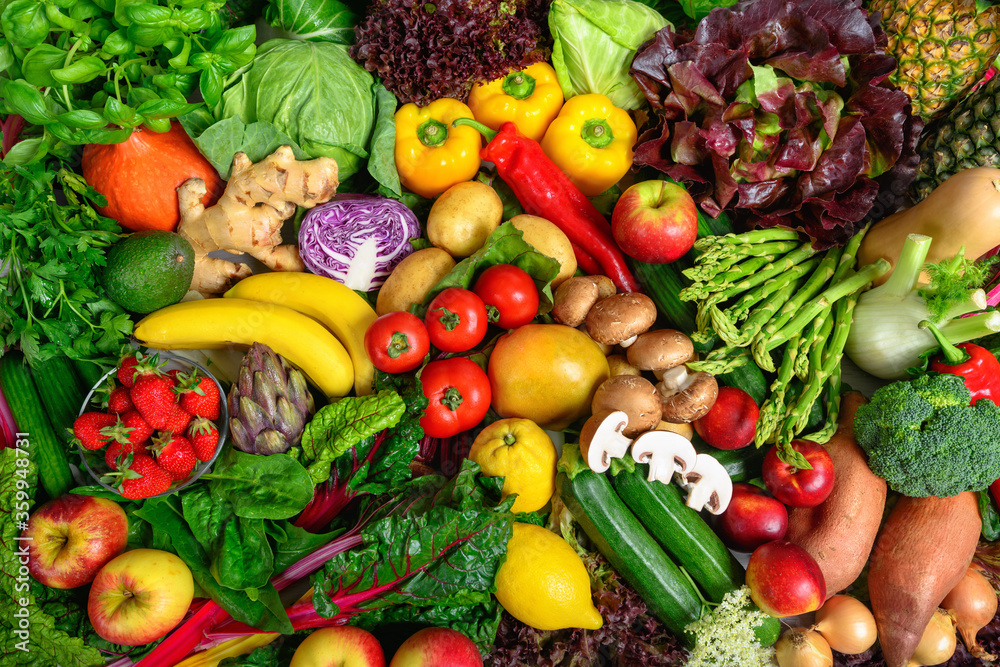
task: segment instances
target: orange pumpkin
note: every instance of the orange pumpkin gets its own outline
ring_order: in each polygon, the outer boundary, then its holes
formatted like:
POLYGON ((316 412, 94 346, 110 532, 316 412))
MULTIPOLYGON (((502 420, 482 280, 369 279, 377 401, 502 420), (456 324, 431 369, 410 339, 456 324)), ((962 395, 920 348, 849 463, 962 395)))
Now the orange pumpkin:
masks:
POLYGON ((180 214, 176 190, 184 181, 196 177, 206 181, 207 192, 202 202, 209 207, 221 196, 225 184, 215 169, 202 155, 179 123, 173 122, 168 132, 159 133, 143 128, 137 128, 126 142, 106 145, 89 144, 83 149, 82 163, 83 175, 88 183, 107 198, 108 206, 98 208, 99 212, 118 221, 122 226, 133 231, 148 230, 174 230, 179 222, 180 214))

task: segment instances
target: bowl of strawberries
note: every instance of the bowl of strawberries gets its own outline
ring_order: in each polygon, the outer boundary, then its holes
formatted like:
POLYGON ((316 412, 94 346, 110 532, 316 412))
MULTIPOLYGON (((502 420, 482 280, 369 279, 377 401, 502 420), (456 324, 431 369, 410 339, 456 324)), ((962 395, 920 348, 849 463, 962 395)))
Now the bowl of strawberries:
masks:
POLYGON ((196 362, 162 351, 137 350, 123 356, 117 367, 103 376, 87 395, 72 429, 85 468, 99 485, 128 499, 151 498, 176 492, 190 485, 211 468, 228 434, 228 414, 223 387, 208 370, 196 362))

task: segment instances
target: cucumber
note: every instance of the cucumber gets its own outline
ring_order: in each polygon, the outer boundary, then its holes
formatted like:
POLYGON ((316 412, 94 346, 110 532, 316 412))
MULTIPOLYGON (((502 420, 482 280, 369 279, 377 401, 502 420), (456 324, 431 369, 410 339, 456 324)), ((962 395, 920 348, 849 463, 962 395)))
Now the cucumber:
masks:
POLYGON ((54 429, 64 443, 68 444, 71 439, 66 433, 78 415, 86 393, 81 388, 81 382, 72 363, 67 357, 59 356, 34 364, 31 374, 45 410, 54 429))
POLYGON ((750 395, 758 406, 762 405, 767 395, 769 385, 764 373, 751 359, 745 364, 730 371, 717 376, 718 381, 721 385, 739 388, 750 395))
POLYGON ((612 479, 612 486, 624 503, 636 516, 649 533, 656 539, 678 564, 685 568, 711 602, 721 602, 726 593, 744 584, 745 570, 721 540, 696 511, 686 506, 680 490, 674 485, 647 481, 648 466, 637 464, 631 472, 622 468, 612 479))
POLYGON ((28 444, 26 448, 30 459, 38 466, 38 478, 44 490, 52 499, 65 493, 73 486, 74 482, 68 459, 66 448, 56 434, 47 416, 39 395, 23 356, 20 352, 11 350, 0 357, 0 385, 16 422, 19 432, 27 433, 28 444))
POLYGON ((752 445, 735 450, 722 450, 707 444, 695 433, 692 439, 696 452, 710 455, 717 459, 723 465, 733 482, 747 482, 752 479, 760 477, 762 464, 768 447, 757 448, 752 445))
POLYGON ((76 370, 81 383, 81 387, 86 394, 111 368, 110 365, 106 367, 96 362, 74 360, 73 364, 76 370))
POLYGON ((632 265, 633 273, 643 287, 646 293, 654 302, 660 314, 671 328, 681 331, 690 332, 696 330, 695 317, 698 308, 695 302, 680 301, 677 293, 691 282, 680 273, 682 267, 676 263, 655 265, 633 260, 632 265))
POLYGON ((651 613, 655 616, 672 632, 687 642, 692 639, 685 631, 686 626, 701 617, 702 601, 696 587, 663 550, 616 494, 606 476, 594 472, 584 465, 574 465, 569 472, 562 470, 557 477, 557 487, 567 508, 612 566, 642 597, 651 613))

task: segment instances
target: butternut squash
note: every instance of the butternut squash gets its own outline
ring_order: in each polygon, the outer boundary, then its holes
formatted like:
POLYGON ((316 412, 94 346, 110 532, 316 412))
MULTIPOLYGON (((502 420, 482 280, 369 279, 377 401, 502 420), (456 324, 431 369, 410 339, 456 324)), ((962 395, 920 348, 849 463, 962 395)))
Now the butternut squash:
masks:
MULTIPOLYGON (((979 258, 1000 244, 1000 168, 978 167, 958 172, 936 187, 924 200, 912 207, 898 212, 873 225, 862 242, 858 254, 859 266, 867 265, 881 258, 887 259, 894 268, 907 234, 916 233, 932 237, 933 241, 926 262, 935 263, 954 256, 964 245, 966 258, 979 258)), ((877 279, 874 284, 881 284, 889 277, 891 271, 877 279)))

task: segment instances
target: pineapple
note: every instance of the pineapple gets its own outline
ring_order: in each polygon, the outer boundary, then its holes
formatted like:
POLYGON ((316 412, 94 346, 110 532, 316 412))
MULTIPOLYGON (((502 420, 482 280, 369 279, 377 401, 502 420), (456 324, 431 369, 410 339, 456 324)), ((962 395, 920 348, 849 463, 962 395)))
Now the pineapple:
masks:
POLYGON ((950 176, 963 169, 985 166, 1000 167, 1000 76, 994 76, 987 83, 960 102, 953 110, 925 135, 918 148, 920 160, 916 177, 911 187, 911 194, 915 202, 923 199, 939 184, 950 176))
POLYGON ((912 98, 913 113, 929 121, 942 115, 980 79, 1000 50, 1000 9, 993 6, 977 13, 976 0, 869 0, 869 12, 881 12, 881 21, 888 37, 887 53, 897 58, 898 66, 889 79, 912 98))

